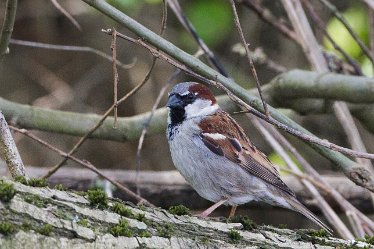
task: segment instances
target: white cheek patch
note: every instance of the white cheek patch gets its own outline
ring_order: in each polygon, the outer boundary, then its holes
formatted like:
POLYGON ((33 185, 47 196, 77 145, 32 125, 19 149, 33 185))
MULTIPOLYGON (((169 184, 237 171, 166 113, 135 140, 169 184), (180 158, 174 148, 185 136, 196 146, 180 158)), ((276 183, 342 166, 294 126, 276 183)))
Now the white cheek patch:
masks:
POLYGON ((226 139, 226 136, 223 135, 218 133, 203 133, 203 135, 211 138, 215 140, 222 140, 226 139))
POLYGON ((188 105, 185 107, 186 117, 187 119, 190 118, 199 116, 210 115, 216 112, 218 109, 219 108, 217 104, 211 105, 213 103, 209 100, 204 100, 198 99, 193 102, 193 103, 188 105))

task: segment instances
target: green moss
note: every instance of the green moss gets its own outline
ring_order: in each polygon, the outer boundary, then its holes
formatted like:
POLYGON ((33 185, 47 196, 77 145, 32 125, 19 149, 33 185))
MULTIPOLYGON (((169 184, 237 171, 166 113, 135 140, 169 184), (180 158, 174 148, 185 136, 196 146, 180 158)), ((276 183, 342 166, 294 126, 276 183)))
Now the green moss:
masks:
POLYGON ((246 230, 252 230, 256 228, 256 223, 251 220, 251 219, 246 216, 234 216, 229 219, 228 222, 233 223, 241 223, 243 225, 243 229, 246 230))
POLYGON ((76 194, 82 196, 86 196, 87 194, 87 192, 83 191, 72 191, 76 194))
POLYGON ((288 227, 287 224, 278 224, 277 227, 281 229, 286 229, 288 227))
POLYGON ((123 204, 118 202, 115 202, 113 206, 111 208, 112 211, 122 216, 130 218, 134 218, 134 216, 135 216, 133 212, 123 204))
POLYGON ((131 231, 127 220, 123 219, 121 219, 118 224, 114 226, 110 229, 110 233, 114 236, 119 237, 117 236, 133 237, 133 232, 131 231))
POLYGON ((34 187, 45 187, 47 186, 47 182, 45 178, 31 178, 27 180, 25 177, 21 176, 17 176, 16 178, 15 176, 15 181, 22 183, 22 184, 34 187))
POLYGON ((89 226, 89 222, 88 219, 81 219, 76 223, 79 225, 84 227, 88 227, 89 226))
POLYGON ((36 187, 45 187, 47 186, 47 182, 45 178, 31 178, 27 181, 29 186, 36 187))
POLYGON ((146 221, 145 214, 139 213, 134 217, 139 221, 144 222, 146 221))
POLYGON ((366 235, 365 236, 363 241, 369 244, 374 245, 374 236, 370 236, 366 235))
POLYGON ((308 235, 315 237, 319 237, 323 238, 328 237, 328 234, 326 230, 322 229, 318 230, 314 230, 309 232, 308 235))
POLYGON ((91 206, 94 206, 92 207, 103 209, 108 207, 108 198, 105 192, 101 189, 92 189, 87 191, 89 201, 91 206))
POLYGON ((0 223, 0 233, 5 235, 9 235, 15 233, 16 231, 16 227, 12 224, 7 222, 4 222, 0 223))
POLYGON ((68 189, 66 187, 61 184, 58 184, 54 186, 54 189, 62 191, 66 191, 68 189))
POLYGON ((140 204, 139 206, 138 204, 138 208, 143 211, 146 211, 146 206, 145 208, 144 204, 140 204))
POLYGON ((171 236, 175 234, 175 229, 173 225, 167 223, 163 225, 157 225, 156 228, 157 232, 160 237, 171 238, 171 236))
POLYGON ((171 214, 178 215, 190 215, 190 210, 186 207, 183 205, 179 205, 175 206, 171 206, 169 209, 169 211, 171 214))
POLYGON ((211 242, 209 238, 205 237, 204 236, 201 240, 201 242, 203 245, 207 245, 211 242))
POLYGON ((28 185, 28 183, 25 177, 23 176, 17 176, 13 179, 16 181, 25 185, 28 185))
POLYGON ((13 198, 16 193, 16 189, 15 191, 13 184, 7 183, 1 180, 0 183, 0 201, 4 202, 8 202, 13 198))
POLYGON ((229 231, 228 235, 232 243, 239 243, 239 242, 242 238, 242 237, 239 232, 233 229, 229 229, 231 230, 229 231))
POLYGON ((38 232, 43 235, 48 236, 52 233, 53 229, 53 226, 49 224, 46 224, 44 225, 37 230, 37 232, 38 232))
POLYGON ((46 204, 44 200, 40 197, 36 195, 30 195, 32 194, 24 196, 24 200, 27 202, 40 208, 45 207, 46 207, 46 204))
POLYGON ((32 229, 32 225, 28 222, 23 222, 21 226, 21 229, 24 231, 28 231, 32 229))
POLYGON ((152 237, 152 235, 149 231, 145 230, 141 230, 138 234, 139 237, 152 237))

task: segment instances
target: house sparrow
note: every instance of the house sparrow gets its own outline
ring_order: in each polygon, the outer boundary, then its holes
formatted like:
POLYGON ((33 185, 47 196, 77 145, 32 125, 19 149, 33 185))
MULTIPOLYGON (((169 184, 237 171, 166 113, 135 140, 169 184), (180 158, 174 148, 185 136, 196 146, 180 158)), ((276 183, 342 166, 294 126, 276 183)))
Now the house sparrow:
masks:
POLYGON ((175 85, 169 94, 167 105, 169 109, 168 118, 167 137, 170 147, 172 159, 176 167, 186 180, 197 192, 200 196, 215 203, 215 204, 200 214, 201 217, 206 217, 222 204, 233 206, 230 215, 234 214, 236 206, 252 201, 260 201, 299 212, 327 231, 332 231, 296 199, 294 192, 282 181, 276 168, 261 151, 254 146, 236 121, 227 113, 219 107, 213 94, 204 85, 193 82, 186 82, 175 85))

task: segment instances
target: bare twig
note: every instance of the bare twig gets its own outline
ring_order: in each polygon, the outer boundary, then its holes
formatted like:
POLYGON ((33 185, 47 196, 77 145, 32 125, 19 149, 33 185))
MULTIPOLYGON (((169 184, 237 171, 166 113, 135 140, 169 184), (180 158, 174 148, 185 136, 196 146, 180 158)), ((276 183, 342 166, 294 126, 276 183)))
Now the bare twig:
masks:
POLYGON ((317 26, 323 33, 323 34, 329 41, 332 45, 334 49, 338 51, 348 62, 354 69, 356 75, 363 75, 359 64, 342 49, 333 39, 329 34, 325 28, 326 26, 321 19, 317 14, 312 4, 307 0, 302 0, 303 4, 305 5, 309 12, 311 17, 317 25, 317 26))
MULTIPOLYGON (((371 7, 368 10, 369 25, 370 49, 372 55, 374 55, 374 0, 365 0, 366 4, 371 7)), ((374 73, 374 64, 372 64, 372 65, 373 75, 374 73)))
POLYGON ((223 75, 227 77, 228 73, 227 72, 223 66, 215 56, 214 54, 205 43, 198 34, 193 25, 188 19, 184 13, 180 5, 178 0, 167 0, 168 4, 175 14, 180 23, 184 26, 184 27, 192 36, 198 44, 200 48, 204 51, 204 55, 211 64, 223 75))
POLYGON ((369 8, 374 10, 374 0, 363 0, 367 5, 369 8))
POLYGON ((282 0, 283 5, 287 12, 288 16, 292 23, 294 27, 295 31, 300 37, 301 45, 305 54, 310 62, 312 66, 316 71, 321 72, 327 72, 328 68, 325 60, 323 56, 319 45, 315 38, 310 26, 303 9, 300 2, 297 0, 282 0))
POLYGON ((234 0, 230 0, 234 16, 235 24, 242 41, 244 47, 245 47, 247 58, 249 62, 250 66, 250 70, 255 80, 259 95, 263 105, 265 115, 269 117, 269 111, 267 105, 264 100, 262 93, 261 86, 254 65, 252 58, 251 59, 249 48, 250 44, 246 42, 241 26, 238 14, 236 8, 234 0))
POLYGON ((263 20, 275 28, 282 34, 286 37, 294 41, 300 45, 300 41, 298 35, 289 27, 272 14, 270 10, 263 7, 259 0, 237 0, 237 2, 251 9, 263 20))
MULTIPOLYGON (((335 230, 339 233, 339 235, 346 239, 354 239, 354 237, 349 230, 344 224, 332 208, 313 185, 305 179, 300 180, 317 201, 321 210, 330 223, 334 226, 335 230)), ((298 174, 302 174, 301 170, 297 166, 279 143, 275 140, 273 135, 267 130, 274 127, 267 127, 271 125, 269 125, 256 119, 250 119, 254 125, 263 135, 268 142, 283 159, 287 164, 290 169, 294 172, 298 174)))
MULTIPOLYGON (((20 40, 14 39, 10 39, 10 44, 25 46, 29 47, 46 49, 55 50, 69 51, 82 52, 87 52, 95 54, 109 61, 112 61, 112 57, 109 55, 99 50, 90 47, 84 46, 77 46, 59 45, 43 43, 37 42, 20 40)), ((124 69, 128 69, 132 68, 135 64, 136 63, 136 59, 135 59, 129 64, 125 64, 120 61, 116 60, 116 64, 119 66, 124 69)))
POLYGON ((360 238, 364 238, 365 234, 363 227, 361 225, 360 226, 361 222, 359 218, 355 212, 349 211, 345 213, 352 227, 352 229, 355 235, 360 238))
POLYGON ((5 160, 11 175, 14 178, 18 176, 26 176, 26 172, 21 158, 8 126, 8 125, 1 111, 0 112, 0 156, 5 160))
MULTIPOLYGON (((250 51, 252 60, 256 63, 260 65, 262 65, 275 72, 276 73, 283 73, 287 71, 287 68, 282 65, 279 64, 267 56, 261 47, 257 47, 252 51, 250 51)), ((246 56, 246 51, 242 43, 236 43, 232 48, 233 53, 237 53, 241 56, 246 56)))
MULTIPOLYGON (((155 55, 161 57, 163 54, 163 58, 171 64, 184 70, 198 79, 218 87, 215 82, 204 81, 207 79, 212 81, 215 80, 230 91, 236 94, 238 98, 246 103, 250 103, 256 110, 262 110, 263 108, 260 100, 241 87, 233 80, 222 75, 191 55, 180 49, 170 42, 159 36, 130 17, 104 1, 98 0, 82 0, 103 14, 122 24, 148 44, 150 44, 160 50, 155 52, 155 55), (182 66, 178 61, 183 63, 182 66), (187 67, 190 67, 189 72, 187 67), (169 57, 165 56, 166 53, 169 57)), ((336 165, 345 173, 347 177, 358 185, 374 191, 374 178, 369 174, 367 170, 361 167, 343 154, 313 143, 308 143, 311 148, 330 160, 336 165)), ((297 131, 311 135, 311 133, 283 114, 269 106, 269 111, 271 112, 271 116, 281 123, 297 131)), ((242 102, 237 101, 236 103, 242 104, 242 102)))
POLYGON ((374 222, 363 214, 358 210, 350 203, 336 190, 330 186, 326 180, 308 163, 288 140, 278 131, 272 127, 269 126, 269 132, 286 148, 287 148, 303 166, 307 174, 315 179, 320 183, 322 183, 325 187, 325 191, 334 198, 343 210, 347 213, 348 211, 355 212, 362 221, 363 225, 367 225, 372 229, 374 229, 374 222))
MULTIPOLYGON (((110 114, 113 110, 114 109, 114 105, 112 105, 105 113, 103 116, 96 125, 91 128, 76 144, 69 152, 68 154, 69 156, 76 152, 79 147, 83 144, 86 139, 102 125, 104 121, 110 114)), ((151 72, 155 64, 155 58, 154 58, 151 65, 150 69, 147 75, 145 76, 144 80, 135 87, 128 93, 119 100, 117 102, 118 106, 120 104, 136 93, 148 80, 150 76, 150 72, 151 72)), ((49 168, 48 172, 42 177, 47 178, 49 177, 58 170, 68 159, 68 157, 65 157, 62 161, 50 169, 49 168)))
MULTIPOLYGON (((292 0, 283 0, 283 3, 286 10, 297 33, 301 34, 302 40, 301 39, 304 52, 307 56, 310 62, 313 66, 318 72, 325 72, 329 70, 314 35, 311 30, 310 26, 302 7, 300 1, 292 0)), ((358 130, 353 120, 353 118, 345 102, 334 102, 333 106, 335 113, 341 124, 344 128, 350 138, 356 142, 351 144, 354 150, 358 150, 362 151, 362 147, 353 147, 356 146, 363 146, 365 152, 365 148, 359 135, 358 130)), ((366 174, 372 175, 372 169, 369 169, 366 174)), ((353 227, 357 227, 361 224, 354 224, 353 227)))
POLYGON ((118 83, 119 79, 116 62, 117 60, 117 52, 116 45, 117 31, 113 28, 111 48, 112 52, 112 63, 113 83, 113 101, 114 111, 113 109, 114 115, 114 121, 113 128, 115 128, 117 127, 118 111, 118 83))
POLYGON ((0 35, 0 58, 5 57, 3 56, 9 52, 8 46, 13 30, 15 19, 17 7, 17 0, 7 0, 6 5, 6 9, 3 23, 0 35))
MULTIPOLYGON (((292 175, 295 176, 301 180, 304 179, 310 182, 315 186, 324 192, 328 193, 330 190, 322 183, 316 179, 304 173, 300 173, 292 170, 293 169, 280 168, 280 171, 282 171, 292 175)), ((287 156, 289 157, 287 153, 285 154, 284 154, 285 152, 283 148, 282 146, 283 153, 278 151, 276 152, 281 155, 281 153, 285 155, 282 155, 282 159, 288 164, 287 162, 290 160, 292 161, 292 159, 291 158, 286 161, 285 158, 287 156)), ((269 135, 273 137, 272 139, 275 139, 273 135, 271 134, 269 135)), ((273 147, 274 149, 274 145, 272 145, 273 147)))
MULTIPOLYGON (((140 161, 141 163, 141 151, 145 136, 147 132, 147 129, 153 117, 155 111, 166 89, 169 82, 160 90, 160 92, 152 108, 151 114, 150 115, 146 123, 145 123, 139 139, 137 150, 136 158, 137 163, 136 172, 136 191, 139 196, 140 194, 139 181, 140 165, 141 167, 140 161)), ((166 29, 167 19, 167 0, 163 0, 162 18, 160 30, 160 35, 161 37, 166 29)), ((156 62, 157 57, 153 57, 153 65, 148 73, 149 77, 151 73, 155 62, 156 62)), ((117 36, 117 32, 115 35, 117 36)))
POLYGON ((137 195, 126 187, 121 184, 117 181, 109 177, 104 174, 98 169, 88 161, 79 159, 63 151, 48 143, 31 133, 25 129, 19 129, 15 127, 11 126, 10 127, 11 129, 20 133, 32 139, 46 147, 51 150, 57 153, 62 157, 67 158, 79 164, 96 173, 96 174, 112 183, 115 186, 129 196, 135 199, 141 203, 152 206, 154 205, 152 204, 145 199, 137 195))
POLYGON ((57 0, 51 0, 51 2, 56 8, 57 9, 64 15, 68 18, 71 23, 80 31, 82 30, 82 29, 79 23, 75 20, 73 16, 60 5, 57 0))
POLYGON ((363 52, 369 59, 374 66, 374 58, 370 51, 369 47, 368 49, 367 47, 358 36, 351 26, 346 20, 343 16, 332 3, 327 0, 319 0, 322 4, 330 10, 333 14, 344 26, 359 46, 363 52))
MULTIPOLYGON (((371 159, 374 159, 374 154, 367 153, 355 151, 335 144, 328 141, 324 139, 320 139, 314 136, 305 133, 290 127, 276 120, 270 116, 269 117, 258 111, 250 106, 230 91, 219 82, 217 81, 210 80, 196 73, 188 68, 184 65, 178 62, 169 56, 163 53, 152 47, 140 39, 135 39, 122 34, 118 32, 118 36, 124 39, 142 46, 151 52, 155 56, 160 58, 166 61, 172 65, 176 67, 198 79, 220 88, 226 92, 230 98, 238 104, 243 107, 256 116, 295 136, 296 136, 307 142, 320 145, 329 149, 337 151, 355 157, 359 157, 371 159)), ((111 34, 111 29, 107 30, 102 30, 104 33, 111 34)))
MULTIPOLYGON (((346 104, 342 105, 336 103, 341 103, 340 101, 336 101, 333 105, 333 106, 335 113, 347 135, 348 139, 349 142, 354 149, 357 150, 365 152, 367 151, 359 133, 353 118, 350 114, 348 117, 345 113, 349 113, 349 110, 346 104)), ((361 164, 366 166, 368 170, 370 170, 373 175, 374 173, 373 166, 371 163, 371 161, 363 158, 357 158, 357 162, 361 164)))

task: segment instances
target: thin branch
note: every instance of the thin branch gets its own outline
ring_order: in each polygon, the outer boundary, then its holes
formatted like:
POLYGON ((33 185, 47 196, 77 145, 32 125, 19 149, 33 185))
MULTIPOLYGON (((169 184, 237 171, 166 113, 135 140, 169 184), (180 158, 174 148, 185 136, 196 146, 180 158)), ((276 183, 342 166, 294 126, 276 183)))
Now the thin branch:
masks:
MULTIPOLYGON (((250 51, 251 58, 253 59, 254 63, 256 63, 264 66, 278 74, 288 71, 288 69, 284 66, 274 61, 270 58, 265 53, 261 47, 257 47, 252 51, 250 51)), ((232 51, 239 54, 241 56, 246 56, 246 51, 242 43, 237 43, 232 47, 232 51)))
POLYGON ((0 156, 5 160, 8 167, 10 173, 13 178, 15 178, 18 176, 26 176, 26 173, 24 165, 13 138, 8 125, 1 111, 0 112, 0 156))
POLYGON ((359 46, 363 52, 369 59, 374 66, 374 58, 369 48, 367 48, 367 47, 358 36, 351 26, 346 20, 343 16, 332 3, 327 0, 319 0, 322 4, 330 10, 333 14, 344 26, 359 46))
POLYGON ((82 30, 82 29, 79 23, 75 20, 73 16, 60 5, 57 0, 50 0, 51 2, 56 8, 57 9, 65 16, 66 16, 71 23, 80 31, 82 30))
POLYGON ((362 221, 362 223, 366 223, 371 229, 374 229, 374 222, 367 217, 358 210, 349 202, 336 190, 332 187, 330 185, 304 158, 288 140, 278 131, 269 125, 268 129, 271 134, 288 150, 289 150, 302 165, 307 174, 315 179, 320 183, 324 184, 324 188, 327 194, 331 195, 336 201, 345 213, 350 212, 355 212, 362 221))
MULTIPOLYGON (((99 50, 90 47, 84 46, 77 46, 59 45, 43 43, 37 42, 20 40, 14 39, 10 39, 10 44, 25 46, 29 47, 46 49, 55 50, 69 51, 80 52, 87 52, 95 54, 109 61, 112 61, 112 57, 109 55, 99 50)), ((129 64, 125 64, 120 61, 117 60, 116 63, 119 66, 124 69, 130 69, 135 65, 136 61, 135 57, 133 61, 129 64)))
MULTIPOLYGON (((76 152, 78 149, 85 141, 88 138, 103 124, 105 120, 110 114, 114 109, 115 105, 112 105, 105 113, 97 123, 83 136, 69 152, 68 154, 69 156, 76 152)), ((136 93, 148 80, 150 76, 150 74, 155 64, 155 58, 153 58, 152 63, 150 69, 148 73, 145 77, 144 80, 135 87, 128 93, 119 100, 117 102, 118 106, 120 104, 136 93)), ((68 159, 68 157, 65 157, 62 161, 50 169, 49 168, 48 172, 42 177, 47 178, 49 177, 54 173, 62 166, 63 166, 68 159)))
POLYGON ((116 36, 117 31, 113 28, 112 41, 111 45, 112 55, 112 63, 113 83, 113 95, 114 117, 114 121, 113 128, 117 128, 118 116, 118 83, 119 79, 116 62, 117 60, 117 55, 116 42, 117 34, 116 36))
POLYGON ((261 19, 269 24, 275 28, 283 35, 291 40, 292 40, 299 44, 301 43, 299 38, 297 34, 289 27, 272 14, 270 10, 262 6, 260 2, 257 0, 237 0, 237 2, 253 10, 261 19))
POLYGON ((238 14, 236 9, 234 0, 230 0, 234 16, 235 24, 236 26, 246 52, 247 58, 249 62, 250 66, 250 70, 255 80, 259 95, 263 105, 264 111, 267 117, 268 115, 269 117, 269 111, 267 105, 264 100, 262 92, 261 87, 257 74, 253 61, 250 55, 251 54, 249 48, 250 44, 246 42, 241 26, 238 14))
POLYGON ((302 0, 302 3, 305 5, 309 12, 311 17, 317 25, 320 31, 321 30, 323 34, 328 40, 332 45, 334 49, 338 51, 348 62, 354 69, 356 75, 363 75, 359 64, 344 51, 333 39, 329 34, 325 28, 326 26, 321 19, 317 14, 312 4, 307 0, 302 0))
MULTIPOLYGON (((162 59, 193 76, 212 85, 214 85, 224 90, 233 101, 247 109, 250 112, 256 116, 276 126, 281 129, 310 143, 316 144, 327 148, 333 150, 338 151, 351 156, 355 157, 359 157, 371 159, 374 159, 374 154, 362 152, 355 151, 332 143, 324 139, 320 139, 315 136, 312 136, 284 124, 275 119, 270 116, 267 116, 250 106, 245 102, 235 95, 227 88, 220 83, 216 81, 210 80, 202 76, 197 74, 186 67, 186 66, 179 63, 172 58, 158 51, 141 40, 139 39, 137 40, 122 34, 118 32, 118 36, 124 39, 142 46, 149 50, 154 56, 162 59)), ((111 34, 111 30, 102 30, 106 33, 111 34)))
POLYGON ((374 0, 363 0, 367 5, 370 9, 374 10, 374 0))
MULTIPOLYGON (((144 125, 143 129, 140 136, 137 149, 136 159, 137 163, 136 168, 136 191, 138 195, 140 195, 139 180, 139 176, 141 164, 141 151, 145 136, 147 132, 147 129, 153 117, 155 111, 166 89, 166 84, 161 90, 152 108, 152 110, 148 120, 147 121, 144 125)), ((163 34, 166 29, 167 19, 167 1, 163 0, 162 18, 160 30, 160 36, 162 37, 163 34)), ((148 74, 150 76, 152 70, 157 58, 153 56, 153 65, 150 70, 148 74)), ((117 32, 113 35, 117 36, 117 32)))
MULTIPOLYGON (((341 236, 345 239, 354 239, 354 237, 332 208, 322 196, 318 191, 308 180, 302 179, 301 181, 303 184, 309 191, 317 201, 319 205, 320 209, 328 220, 334 227, 337 232, 341 236)), ((274 127, 267 127, 271 125, 269 125, 256 119, 250 119, 254 125, 262 134, 268 142, 273 148, 283 159, 287 164, 290 169, 294 172, 298 174, 302 174, 301 170, 298 167, 292 160, 289 155, 285 152, 284 148, 275 140, 274 136, 267 130, 274 127)))
MULTIPOLYGON (((298 179, 303 180, 303 179, 308 181, 318 188, 322 191, 326 193, 327 193, 330 191, 323 183, 312 177, 304 173, 297 172, 292 170, 293 169, 281 168, 279 170, 289 174, 297 177, 298 179)), ((285 162, 284 156, 282 156, 282 158, 285 162)), ((287 153, 284 155, 289 157, 287 153)), ((287 161, 290 160, 292 161, 292 159, 287 159, 287 161)), ((278 154, 282 154, 279 152, 277 151, 278 154)), ((282 152, 283 155, 284 152, 282 152)), ((272 136, 271 133, 270 135, 272 136)), ((275 139, 274 137, 273 139, 275 139)), ((274 147, 273 148, 274 150, 274 147)))
POLYGON ((153 206, 153 204, 152 204, 145 199, 139 196, 121 184, 117 181, 109 177, 104 174, 98 169, 88 161, 79 159, 63 151, 48 143, 31 133, 25 129, 19 129, 15 127, 11 126, 10 127, 11 129, 24 135, 30 138, 49 149, 59 154, 62 158, 67 158, 75 162, 96 173, 96 174, 112 183, 115 186, 129 196, 135 199, 141 203, 151 206, 153 206))
POLYGON ((210 63, 211 64, 218 70, 218 72, 227 77, 228 77, 228 73, 220 62, 215 56, 214 54, 205 43, 198 34, 193 25, 188 19, 184 13, 180 5, 178 0, 166 0, 176 16, 178 20, 184 27, 192 36, 198 44, 200 48, 204 51, 204 55, 210 63))
POLYGON ((328 68, 325 60, 323 56, 319 45, 312 31, 301 4, 298 0, 282 0, 283 5, 287 12, 289 18, 294 27, 295 31, 300 37, 301 45, 306 56, 315 70, 319 72, 327 72, 328 68))
POLYGON ((16 15, 17 5, 17 0, 7 0, 6 4, 6 8, 5 12, 4 19, 0 35, 0 59, 4 57, 9 51, 8 45, 12 34, 16 15))
MULTIPOLYGON (((304 52, 307 56, 312 66, 319 72, 324 72, 328 71, 328 68, 326 62, 320 49, 317 41, 312 31, 303 9, 300 1, 294 0, 282 0, 283 4, 292 23, 294 27, 296 32, 301 36, 302 45, 304 52)), ((348 135, 357 142, 353 143, 352 146, 359 145, 363 145, 361 138, 359 135, 358 129, 353 121, 352 116, 345 102, 336 102, 333 104, 336 115, 339 119, 340 123, 344 126, 346 132, 352 132, 348 135), (350 126, 351 127, 347 127, 347 122, 344 121, 349 119, 351 119, 350 126)), ((367 177, 372 177, 371 171, 372 169, 366 171, 367 177)), ((353 147, 354 150, 358 150, 362 151, 359 153, 365 153, 365 151, 360 150, 362 148, 353 147)))

